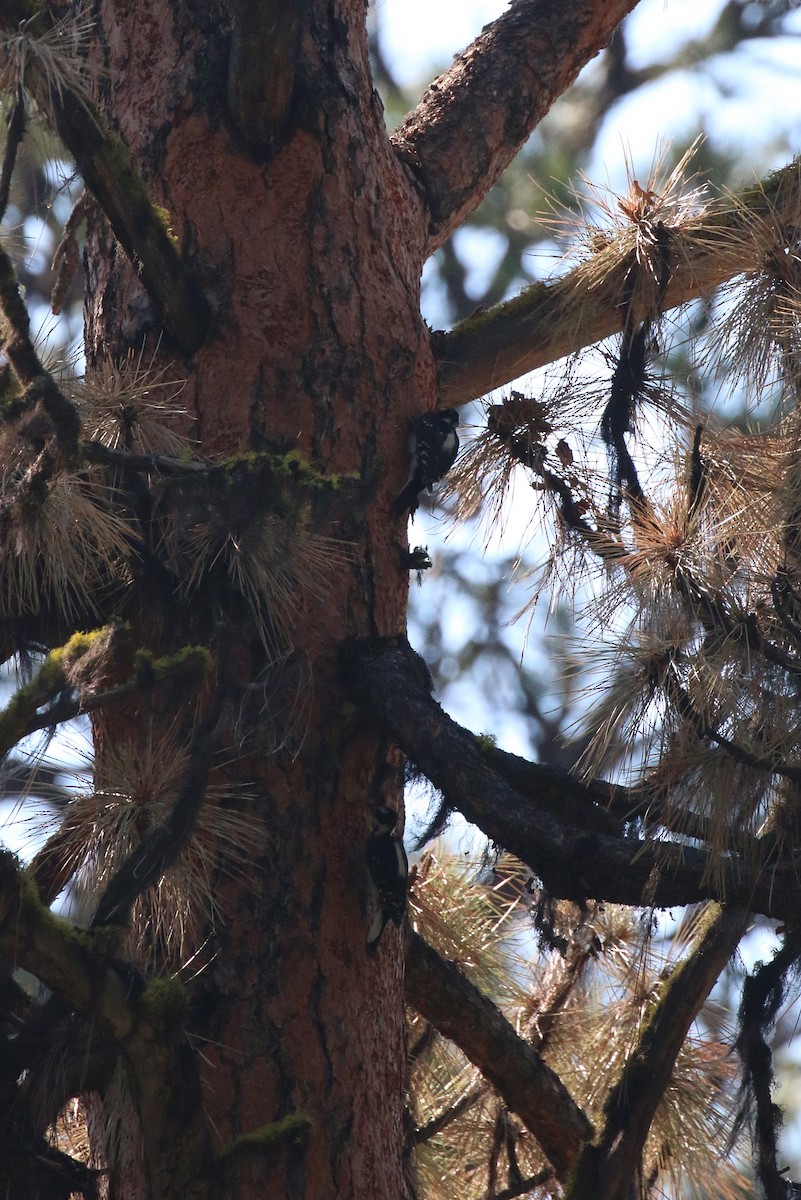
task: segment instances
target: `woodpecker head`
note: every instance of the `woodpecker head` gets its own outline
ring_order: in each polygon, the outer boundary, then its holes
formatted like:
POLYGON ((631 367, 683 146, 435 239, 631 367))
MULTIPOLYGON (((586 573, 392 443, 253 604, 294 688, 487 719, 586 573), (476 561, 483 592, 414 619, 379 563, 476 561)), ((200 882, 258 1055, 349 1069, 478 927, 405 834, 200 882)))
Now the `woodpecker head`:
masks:
POLYGON ((398 821, 398 815, 397 811, 387 806, 382 805, 377 807, 374 811, 373 816, 373 827, 372 832, 373 836, 384 836, 392 834, 396 828, 398 821))

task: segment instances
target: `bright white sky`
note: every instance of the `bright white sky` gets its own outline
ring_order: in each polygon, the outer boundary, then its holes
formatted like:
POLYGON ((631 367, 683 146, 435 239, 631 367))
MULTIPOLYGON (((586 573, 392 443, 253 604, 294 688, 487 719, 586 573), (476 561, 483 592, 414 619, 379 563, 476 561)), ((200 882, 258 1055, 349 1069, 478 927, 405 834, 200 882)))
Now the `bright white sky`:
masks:
MULTIPOLYGON (((386 50, 391 54, 393 67, 400 81, 410 86, 422 81, 444 66, 478 34, 483 26, 505 11, 508 6, 503 0, 378 0, 372 6, 386 50)), ((635 50, 641 43, 644 55, 636 55, 635 65, 640 66, 657 58, 647 54, 647 45, 657 43, 660 55, 666 55, 681 42, 694 37, 701 37, 712 27, 724 0, 643 0, 633 15, 629 28, 635 50)))

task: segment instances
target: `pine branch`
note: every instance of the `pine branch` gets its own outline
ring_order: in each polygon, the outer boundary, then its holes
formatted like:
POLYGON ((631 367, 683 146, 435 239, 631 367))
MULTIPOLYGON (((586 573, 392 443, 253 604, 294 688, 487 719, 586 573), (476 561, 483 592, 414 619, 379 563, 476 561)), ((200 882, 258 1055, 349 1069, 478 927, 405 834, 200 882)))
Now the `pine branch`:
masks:
POLYGON ((525 1123, 562 1179, 577 1155, 581 1144, 592 1136, 592 1128, 584 1113, 575 1104, 558 1078, 524 1039, 520 1038, 503 1015, 461 972, 454 963, 445 961, 417 933, 412 933, 407 947, 406 962, 406 995, 408 1002, 444 1035, 454 1041, 500 1093, 504 1101, 525 1123))
POLYGON ((668 1086, 676 1059, 694 1019, 746 930, 751 919, 745 909, 713 906, 707 914, 698 942, 691 952, 673 971, 663 987, 661 996, 643 1027, 638 1044, 608 1096, 604 1107, 605 1125, 596 1142, 585 1148, 578 1162, 574 1184, 568 1194, 569 1200, 626 1200, 641 1161, 643 1149, 656 1109, 668 1086))
POLYGON ((541 996, 532 997, 531 1006, 526 1015, 525 1030, 532 1045, 541 1053, 546 1048, 558 1017, 572 996, 587 967, 597 954, 594 942, 584 937, 571 936, 564 954, 558 961, 558 969, 552 986, 541 996))
MULTIPOLYGON (((744 1068, 743 1092, 750 1092, 753 1100, 753 1128, 759 1176, 767 1200, 783 1200, 797 1191, 797 1187, 784 1177, 777 1164, 778 1133, 782 1122, 782 1110, 773 1103, 772 1092, 774 1085, 772 1053, 766 1039, 776 1020, 785 995, 789 976, 797 970, 801 954, 801 942, 795 930, 786 931, 782 944, 769 963, 758 964, 755 972, 747 977, 743 989, 739 1018, 740 1025, 737 1046, 744 1068)), ((746 1102, 738 1120, 738 1126, 749 1113, 746 1102)))
MULTIPOLYGON (((180 254, 176 238, 169 226, 169 215, 152 202, 127 146, 107 127, 100 112, 76 77, 58 73, 49 78, 34 53, 29 58, 21 85, 32 92, 48 114, 58 134, 73 157, 89 190, 93 193, 173 337, 186 355, 190 355, 201 345, 210 323, 207 302, 188 272, 180 254)), ((54 11, 38 9, 23 2, 0 16, 0 29, 12 31, 20 24, 19 11, 23 11, 31 39, 44 38, 58 30, 58 19, 54 11)))
MULTIPOLYGON (((494 842, 515 854, 536 873, 552 896, 580 901, 590 898, 628 905, 666 907, 712 899, 741 905, 757 912, 797 922, 801 916, 801 901, 792 864, 785 869, 772 863, 769 869, 732 854, 723 856, 676 843, 584 832, 559 821, 555 814, 566 789, 593 800, 598 782, 587 784, 571 777, 555 778, 551 769, 541 769, 541 797, 530 787, 524 799, 484 762, 477 737, 451 720, 430 694, 430 680, 424 663, 402 638, 373 638, 347 641, 342 668, 356 701, 445 797, 446 804, 478 826, 494 842)), ((538 764, 531 764, 532 778, 538 764)))
POLYGON ((177 238, 169 226, 169 214, 153 203, 128 149, 120 139, 106 127, 101 115, 84 97, 78 98, 63 87, 60 96, 52 98, 57 132, 74 158, 86 185, 93 194, 107 217, 115 235, 137 271, 170 332, 184 353, 189 356, 200 346, 208 330, 209 314, 206 300, 187 269, 179 251, 177 238))
MULTIPOLYGON (((534 764, 521 757, 492 746, 480 744, 481 758, 522 796, 533 795, 537 802, 547 806, 551 793, 559 794, 559 803, 553 807, 553 814, 561 822, 579 829, 616 835, 620 833, 620 822, 608 812, 608 807, 614 797, 626 791, 599 780, 591 780, 580 790, 574 788, 575 778, 563 769, 546 764, 534 764), (549 780, 552 786, 543 789, 544 780, 549 780)), ((629 792, 629 806, 633 801, 629 792)))
POLYGON ((0 178, 0 223, 4 219, 8 204, 12 177, 18 151, 24 135, 26 124, 25 96, 23 88, 19 86, 15 95, 7 121, 7 129, 5 150, 0 178))
POLYGON ((122 701, 135 692, 152 688, 156 682, 181 681, 196 682, 208 672, 211 658, 203 648, 186 647, 174 654, 156 658, 142 651, 135 655, 130 678, 114 686, 102 690, 95 681, 110 660, 120 652, 126 636, 121 628, 107 627, 87 634, 77 633, 63 646, 51 651, 32 680, 17 689, 6 708, 0 711, 0 762, 16 744, 33 733, 122 701))
POLYGON ((429 213, 429 236, 424 255, 431 255, 479 204, 556 99, 570 86, 582 67, 604 47, 625 15, 634 8, 637 0, 570 0, 566 4, 555 1, 514 0, 507 11, 487 28, 428 89, 421 100, 391 137, 398 155, 419 181, 429 213))
POLYGON ((212 464, 190 459, 184 460, 158 454, 139 453, 106 445, 96 440, 88 440, 82 443, 81 450, 86 462, 159 476, 165 475, 184 477, 201 474, 209 475, 214 470, 218 476, 221 470, 212 464))
POLYGON ((19 966, 29 971, 78 1010, 93 1013, 102 1031, 119 1043, 130 1035, 136 1024, 136 1015, 130 1001, 129 984, 98 951, 98 945, 51 913, 41 902, 11 853, 0 848, 0 952, 19 966))
MULTIPOLYGON (((19 741, 40 729, 47 728, 56 723, 53 713, 53 702, 72 691, 69 670, 95 647, 105 631, 101 630, 93 633, 76 635, 65 645, 51 652, 30 682, 18 688, 6 708, 0 711, 0 762, 19 741)), ((71 704, 62 719, 69 719, 81 711, 77 700, 73 709, 71 704)))
MULTIPOLYGON (((537 282, 512 300, 460 322, 451 332, 434 334, 434 349, 440 372, 440 408, 460 406, 531 371, 621 331, 626 316, 620 307, 635 259, 634 251, 622 258, 616 246, 608 246, 592 258, 592 272, 583 264, 555 282, 537 282)), ((765 180, 738 193, 734 200, 684 224, 681 229, 681 254, 674 256, 671 277, 664 291, 663 311, 708 294, 735 275, 759 269, 762 264, 759 238, 754 235, 754 228, 796 224, 801 218, 801 159, 797 159, 765 180)))
POLYGON ((26 305, 22 297, 13 263, 4 248, 0 244, 0 304, 6 327, 3 333, 2 347, 24 391, 21 396, 6 405, 3 415, 9 418, 31 409, 40 401, 59 438, 61 451, 69 456, 76 450, 80 424, 76 407, 64 394, 44 367, 36 353, 30 334, 30 320, 26 305))
POLYGON ((196 1194, 193 1185, 208 1163, 210 1154, 201 1105, 197 1103, 197 1058, 181 1035, 185 1013, 183 986, 175 979, 154 978, 147 983, 116 967, 107 957, 108 935, 91 935, 74 929, 46 909, 11 854, 0 849, 0 952, 46 984, 56 994, 46 1005, 50 1036, 71 1007, 91 1016, 100 1032, 122 1047, 134 1085, 145 1138, 154 1195, 163 1197, 196 1194), (192 1152, 180 1157, 175 1151, 190 1142, 192 1152))
POLYGON ((428 1120, 425 1124, 413 1130, 410 1140, 415 1147, 426 1143, 446 1129, 454 1121, 477 1104, 486 1096, 489 1086, 483 1078, 479 1077, 457 1100, 447 1106, 428 1120))
POLYGON ((697 737, 703 741, 709 741, 720 747, 734 761, 790 780, 797 784, 801 783, 801 767, 786 762, 775 754, 758 754, 745 748, 721 733, 715 723, 708 720, 698 711, 686 689, 673 676, 668 676, 665 682, 665 694, 681 715, 692 727, 697 737))

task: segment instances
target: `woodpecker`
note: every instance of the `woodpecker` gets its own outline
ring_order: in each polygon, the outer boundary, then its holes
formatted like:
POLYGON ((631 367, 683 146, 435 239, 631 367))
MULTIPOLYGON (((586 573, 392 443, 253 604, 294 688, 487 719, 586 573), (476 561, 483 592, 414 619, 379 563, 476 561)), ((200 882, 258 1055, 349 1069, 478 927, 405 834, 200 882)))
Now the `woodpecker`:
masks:
POLYGON ((453 465, 459 448, 459 440, 455 429, 459 422, 459 412, 453 408, 422 415, 413 425, 407 441, 411 461, 409 477, 403 489, 392 505, 392 512, 396 517, 407 511, 413 516, 418 506, 419 495, 425 489, 432 490, 432 485, 443 477, 453 465))
POLYGON ((408 878, 408 863, 402 839, 396 832, 398 813, 387 806, 379 806, 374 813, 373 829, 366 848, 365 857, 371 884, 371 918, 367 936, 367 954, 374 953, 384 929, 390 920, 400 929, 405 914, 408 878))

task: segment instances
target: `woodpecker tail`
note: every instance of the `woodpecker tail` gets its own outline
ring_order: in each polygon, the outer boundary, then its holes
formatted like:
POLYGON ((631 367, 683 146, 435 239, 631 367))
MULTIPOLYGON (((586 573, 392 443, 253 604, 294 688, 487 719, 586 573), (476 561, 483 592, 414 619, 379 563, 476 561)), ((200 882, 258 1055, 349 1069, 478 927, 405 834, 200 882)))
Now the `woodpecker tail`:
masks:
POLYGON ((419 483, 412 477, 393 502, 390 510, 392 517, 396 519, 408 512, 409 516, 413 517, 417 509, 420 490, 419 483))
POLYGON ((368 931, 366 942, 367 955, 371 957, 375 954, 383 931, 390 922, 390 918, 383 913, 379 907, 372 917, 368 931))

